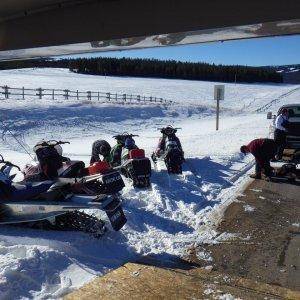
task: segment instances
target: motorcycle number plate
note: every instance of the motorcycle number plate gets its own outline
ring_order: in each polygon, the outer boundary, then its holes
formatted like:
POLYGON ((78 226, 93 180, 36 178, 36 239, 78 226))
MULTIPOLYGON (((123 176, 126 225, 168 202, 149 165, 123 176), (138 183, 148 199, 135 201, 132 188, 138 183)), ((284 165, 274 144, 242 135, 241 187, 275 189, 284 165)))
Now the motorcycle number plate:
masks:
POLYGON ((116 182, 120 180, 121 180, 121 178, 120 174, 111 174, 113 175, 108 175, 104 177, 103 178, 103 183, 106 184, 111 184, 116 182))
POLYGON ((121 212, 122 211, 118 210, 110 216, 110 219, 112 223, 116 222, 118 219, 119 218, 121 217, 121 212))
MULTIPOLYGON (((107 215, 114 230, 117 231, 121 229, 127 221, 127 220, 124 214, 122 207, 118 205, 119 206, 117 206, 111 210, 106 210, 107 215)), ((111 203, 112 206, 119 203, 111 203)))

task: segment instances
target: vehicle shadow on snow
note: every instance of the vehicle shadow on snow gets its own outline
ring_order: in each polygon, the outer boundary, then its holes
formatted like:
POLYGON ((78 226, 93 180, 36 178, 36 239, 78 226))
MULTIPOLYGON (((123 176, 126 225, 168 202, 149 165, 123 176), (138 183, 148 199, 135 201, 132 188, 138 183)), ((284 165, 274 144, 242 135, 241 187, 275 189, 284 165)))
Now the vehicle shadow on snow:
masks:
POLYGON ((139 232, 143 232, 148 231, 147 225, 148 226, 156 227, 155 228, 166 232, 170 234, 175 234, 181 232, 189 233, 193 231, 189 226, 184 223, 167 218, 162 217, 157 215, 150 211, 144 210, 140 208, 136 208, 131 204, 130 207, 126 206, 126 214, 128 221, 128 226, 130 226, 132 230, 139 232))
MULTIPOLYGON (((169 175, 165 169, 152 171, 152 192, 150 198, 147 197, 142 201, 137 198, 130 201, 130 218, 134 219, 131 226, 138 225, 135 229, 141 231, 146 229, 139 224, 149 225, 172 234, 183 232, 189 233, 195 230, 194 225, 198 223, 196 215, 198 214, 199 218, 203 215, 202 211, 213 208, 215 205, 220 203, 221 199, 218 199, 218 195, 222 189, 229 188, 233 184, 228 180, 230 172, 232 174, 231 166, 228 162, 224 164, 213 161, 210 157, 202 158, 188 158, 183 166, 183 173, 180 175, 169 175), (188 221, 193 218, 192 224, 188 221), (150 213, 151 210, 156 213, 150 213)), ((141 199, 144 198, 142 192, 137 192, 141 199)))
POLYGON ((127 239, 122 232, 107 232, 101 239, 96 239, 87 234, 79 232, 63 231, 50 231, 12 226, 2 226, 0 238, 1 242, 1 254, 5 254, 5 248, 9 254, 14 256, 14 261, 16 265, 14 271, 8 272, 1 275, 8 280, 0 283, 0 296, 3 291, 7 294, 7 299, 31 298, 32 296, 28 291, 39 291, 47 289, 47 283, 51 289, 51 293, 64 289, 60 292, 63 294, 70 291, 59 274, 64 271, 72 264, 86 277, 91 277, 95 275, 102 275, 111 269, 121 266, 124 262, 137 260, 139 256, 134 249, 127 245, 127 239), (19 248, 14 251, 15 247, 19 248))
POLYGON ((215 200, 221 189, 230 187, 232 184, 227 178, 226 172, 229 172, 230 167, 213 161, 210 157, 206 157, 202 158, 188 158, 183 166, 183 175, 168 175, 166 170, 157 171, 153 172, 152 181, 155 185, 155 187, 158 191, 162 202, 166 201, 165 206, 176 210, 178 207, 178 200, 186 204, 195 204, 195 213, 208 206, 213 206, 219 202, 219 200, 215 200), (170 201, 171 198, 174 201, 170 201))
POLYGON ((233 184, 227 180, 228 176, 225 172, 229 172, 231 166, 229 165, 224 165, 220 163, 216 162, 214 162, 211 158, 206 156, 207 157, 201 158, 191 158, 187 159, 187 164, 190 169, 195 176, 200 177, 200 179, 204 181, 209 183, 221 185, 224 188, 230 187, 233 184))

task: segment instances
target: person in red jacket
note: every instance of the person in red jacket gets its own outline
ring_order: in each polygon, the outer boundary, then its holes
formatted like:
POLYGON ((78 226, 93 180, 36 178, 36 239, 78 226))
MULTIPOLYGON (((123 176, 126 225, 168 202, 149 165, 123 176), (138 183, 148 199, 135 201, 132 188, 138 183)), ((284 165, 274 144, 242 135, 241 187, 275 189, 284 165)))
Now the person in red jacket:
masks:
POLYGON ((274 158, 277 151, 277 145, 274 140, 265 138, 259 138, 261 139, 256 139, 252 141, 247 145, 245 145, 241 146, 240 151, 245 154, 251 153, 255 158, 256 161, 255 174, 250 175, 251 178, 260 179, 263 172, 265 174, 264 175, 268 177, 271 175, 272 169, 270 165, 270 160, 274 158))

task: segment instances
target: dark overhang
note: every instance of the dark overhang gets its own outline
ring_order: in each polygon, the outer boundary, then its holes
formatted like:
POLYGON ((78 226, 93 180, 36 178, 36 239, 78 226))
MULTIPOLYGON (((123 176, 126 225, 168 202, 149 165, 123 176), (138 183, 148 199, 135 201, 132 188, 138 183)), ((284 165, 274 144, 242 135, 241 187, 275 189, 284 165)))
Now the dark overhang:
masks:
POLYGON ((68 54, 128 49, 218 41, 269 36, 300 34, 300 0, 287 0, 283 1, 273 0, 212 0, 208 1, 198 0, 97 0, 78 0, 74 1, 42 0, 0 0, 0 60, 40 57, 68 54))

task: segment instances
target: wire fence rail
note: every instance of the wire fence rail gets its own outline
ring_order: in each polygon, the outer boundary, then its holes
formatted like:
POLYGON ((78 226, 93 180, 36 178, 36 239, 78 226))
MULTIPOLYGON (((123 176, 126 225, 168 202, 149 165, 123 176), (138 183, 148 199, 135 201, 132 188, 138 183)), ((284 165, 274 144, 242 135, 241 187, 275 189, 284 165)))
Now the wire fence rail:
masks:
POLYGON ((255 112, 264 112, 268 110, 268 109, 272 107, 272 105, 276 104, 286 97, 287 97, 295 92, 300 90, 300 87, 297 87, 285 93, 265 104, 261 107, 255 110, 255 112))
POLYGON ((161 98, 160 97, 146 96, 134 94, 121 94, 108 92, 90 91, 84 91, 64 89, 60 89, 36 88, 25 88, 23 87, 19 88, 4 86, 0 86, 0 93, 3 99, 27 100, 25 99, 31 97, 29 98, 56 100, 62 100, 60 99, 68 100, 70 99, 96 101, 106 103, 134 104, 162 104, 169 105, 173 103, 173 101, 161 98))

